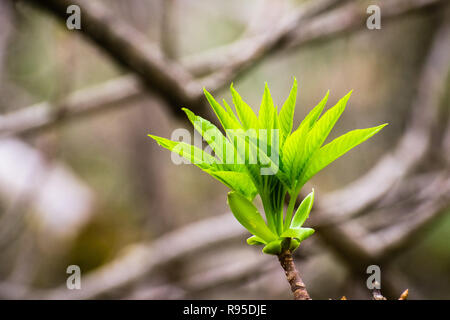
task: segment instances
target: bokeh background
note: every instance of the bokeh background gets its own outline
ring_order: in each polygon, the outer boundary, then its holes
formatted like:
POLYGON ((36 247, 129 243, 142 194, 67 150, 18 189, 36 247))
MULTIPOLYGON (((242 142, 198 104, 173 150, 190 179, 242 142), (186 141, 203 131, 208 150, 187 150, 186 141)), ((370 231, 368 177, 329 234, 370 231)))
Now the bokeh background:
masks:
POLYGON ((192 165, 173 165, 169 152, 160 148, 146 136, 150 133, 169 138, 175 128, 191 128, 179 110, 183 105, 212 120, 213 116, 200 92, 203 85, 218 98, 232 101, 228 88, 231 83, 256 111, 267 81, 276 104, 282 105, 296 76, 300 86, 295 117, 296 124, 330 90, 329 107, 350 90, 354 91, 347 108, 329 139, 350 130, 389 122, 389 127, 318 174, 305 188, 305 194, 314 186, 317 200, 309 224, 318 231, 296 251, 296 263, 313 299, 370 299, 371 293, 366 286, 366 267, 373 264, 381 266, 383 294, 394 299, 408 287, 411 299, 450 299, 450 128, 449 107, 450 27, 449 2, 433 0, 348 1, 298 0, 170 0, 20 1, 0 0, 0 298, 77 299, 107 298, 122 299, 289 299, 290 291, 278 261, 245 244, 246 231, 235 222, 226 204, 227 188, 192 165), (67 4, 78 4, 81 9, 81 30, 68 30, 65 23, 67 4), (378 4, 381 9, 381 30, 369 30, 366 26, 368 4, 378 4), (68 265, 80 266, 82 290, 68 290, 66 284, 68 265))

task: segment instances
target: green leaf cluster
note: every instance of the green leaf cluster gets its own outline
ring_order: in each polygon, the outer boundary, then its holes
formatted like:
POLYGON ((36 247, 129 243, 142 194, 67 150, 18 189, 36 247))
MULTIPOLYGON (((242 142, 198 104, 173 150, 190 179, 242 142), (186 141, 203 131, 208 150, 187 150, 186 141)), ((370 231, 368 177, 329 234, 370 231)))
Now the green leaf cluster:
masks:
POLYGON ((208 152, 188 143, 173 141, 160 137, 148 135, 162 146, 180 155, 233 190, 228 195, 228 203, 236 219, 253 235, 246 242, 251 245, 264 245, 263 253, 279 254, 284 243, 288 242, 291 250, 295 250, 301 242, 313 234, 315 230, 302 227, 310 212, 314 199, 314 189, 295 210, 295 203, 304 184, 316 174, 348 151, 371 137, 382 129, 386 124, 370 128, 351 131, 324 145, 326 139, 345 108, 351 92, 338 101, 336 105, 323 112, 328 98, 328 93, 307 115, 295 130, 293 121, 297 94, 297 82, 295 78, 289 95, 279 111, 272 99, 269 89, 266 83, 258 115, 251 108, 231 85, 231 92, 235 111, 224 99, 222 107, 209 92, 204 90, 207 99, 222 126, 223 131, 207 120, 184 108, 187 117, 209 146, 212 152, 208 152), (261 198, 265 215, 265 219, 252 202, 257 195, 261 198), (290 200, 286 210, 284 205, 288 196, 290 200))

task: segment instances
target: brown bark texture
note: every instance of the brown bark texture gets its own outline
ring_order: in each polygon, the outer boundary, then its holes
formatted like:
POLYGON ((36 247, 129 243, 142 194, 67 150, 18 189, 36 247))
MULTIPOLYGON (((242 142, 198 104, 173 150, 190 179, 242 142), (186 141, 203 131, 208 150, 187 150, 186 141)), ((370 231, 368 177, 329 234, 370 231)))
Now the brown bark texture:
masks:
POLYGON ((307 291, 304 283, 300 276, 300 275, 294 263, 292 255, 290 250, 283 250, 278 256, 279 261, 281 265, 285 272, 286 277, 290 285, 292 292, 294 296, 294 300, 311 300, 311 299, 307 291))

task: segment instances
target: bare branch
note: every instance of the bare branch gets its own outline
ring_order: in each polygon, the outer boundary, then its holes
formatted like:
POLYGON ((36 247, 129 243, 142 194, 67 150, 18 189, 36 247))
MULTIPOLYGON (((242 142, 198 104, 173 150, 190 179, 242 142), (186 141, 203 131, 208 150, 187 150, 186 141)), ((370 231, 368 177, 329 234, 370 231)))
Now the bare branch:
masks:
MULTIPOLYGON (((123 101, 133 98, 139 97, 138 81, 132 75, 108 82, 105 86, 99 85, 99 94, 92 94, 94 100, 81 99, 86 108, 82 105, 78 113, 76 103, 70 104, 73 101, 71 97, 88 96, 84 90, 80 92, 72 95, 66 99, 70 107, 63 107, 62 110, 70 109, 68 112, 63 112, 64 116, 58 114, 54 114, 53 109, 46 103, 36 106, 9 114, 0 117, 0 135, 8 132, 18 134, 29 131, 34 131, 43 128, 51 127, 61 119, 68 120, 79 114, 83 114, 119 104, 123 101), (117 83, 116 91, 111 89, 109 98, 107 95, 109 84, 117 83), (119 88, 120 83, 124 88, 119 88), (35 121, 32 117, 36 117, 35 121)), ((286 47, 297 47, 302 45, 306 45, 312 41, 324 38, 335 33, 336 28, 339 27, 339 33, 356 30, 356 26, 362 27, 360 16, 356 18, 344 10, 355 10, 350 6, 346 6, 347 9, 336 9, 325 16, 323 15, 313 19, 301 19, 297 20, 291 17, 289 21, 297 21, 301 27, 295 31, 304 30, 302 35, 291 39, 292 44, 286 47), (341 18, 346 15, 354 17, 350 20, 346 19, 344 24, 340 23, 334 23, 334 29, 329 26, 331 22, 341 18)), ((234 77, 250 68, 264 57, 278 51, 277 47, 275 51, 264 49, 264 55, 259 55, 250 49, 247 49, 247 55, 248 61, 240 60, 235 63, 222 58, 218 55, 214 55, 215 59, 235 65, 234 70, 224 70, 212 75, 201 83, 207 84, 208 89, 213 92, 219 89, 225 84, 231 81, 234 77), (255 58, 257 54, 258 59, 255 58)), ((396 0, 389 2, 389 6, 383 11, 383 15, 392 18, 417 10, 426 8, 432 5, 438 4, 444 2, 437 0, 424 0, 418 1, 396 0)), ((279 42, 269 34, 263 36, 254 44, 248 39, 243 43, 230 44, 230 48, 223 51, 238 52, 244 47, 249 48, 266 48, 271 43, 279 42), (268 43, 261 42, 262 38, 267 39, 268 43)), ((174 86, 182 85, 186 89, 185 94, 189 95, 189 100, 197 100, 201 95, 201 90, 196 80, 191 80, 189 76, 179 78, 180 82, 174 86)), ((170 66, 175 66, 174 69, 182 69, 173 62, 169 63, 161 56, 161 52, 150 45, 145 49, 148 51, 156 50, 154 54, 148 56, 160 57, 154 63, 156 64, 161 63, 168 65, 168 69, 161 68, 157 71, 171 73, 170 66)), ((384 159, 386 163, 379 167, 390 168, 393 172, 397 172, 397 164, 395 160, 384 159)), ((108 25, 105 21, 101 20, 94 25, 102 30, 103 26, 107 30, 114 27, 108 25)), ((303 11, 297 15, 303 17, 316 12, 322 12, 316 8, 326 8, 318 5, 308 15, 303 11)), ((45 3, 67 3, 68 1, 49 0, 40 2, 42 6, 45 3)), ((136 60, 128 60, 128 62, 146 60, 141 48, 136 54, 141 53, 140 59, 136 60)), ((108 51, 110 46, 115 46, 116 42, 112 41, 103 47, 108 51)), ((127 66, 132 70, 140 66, 137 62, 127 66)), ((214 69, 219 68, 224 63, 218 62, 214 62, 215 66, 214 69)), ((185 101, 182 103, 195 108, 196 104, 190 104, 185 101)), ((161 92, 166 99, 166 95, 155 87, 155 91, 161 94, 161 92)), ((379 176, 378 172, 372 171, 373 177, 379 176)), ((120 34, 117 32, 113 35, 120 38, 120 34)), ((193 66, 192 71, 197 68, 201 68, 198 66, 193 66)), ((123 27, 131 33, 128 26, 123 27)), ((116 52, 112 50, 111 54, 115 56, 116 52)), ((146 73, 147 77, 151 77, 151 73, 146 73)), ((113 24, 116 26, 118 19, 116 19, 113 24)), ((39 1, 33 0, 27 0, 35 3, 39 1)), ((149 43, 144 39, 140 39, 145 43, 149 43)), ((282 25, 290 26, 287 22, 282 25)), ((282 31, 279 36, 285 35, 282 31)), ((169 101, 172 93, 169 93, 169 101)), ((323 6, 326 2, 321 2, 323 6)), ((98 44, 102 47, 102 42, 98 44)), ((223 55, 228 55, 231 53, 226 53, 223 55)), ((185 71, 180 71, 180 73, 185 73, 185 71)), ((127 55, 122 52, 121 55, 127 55)), ((154 80, 157 82, 158 77, 154 80)), ((60 16, 62 14, 59 9, 60 16)), ((204 62, 207 64, 211 62, 204 62)), ((176 98, 176 92, 174 94, 176 98)))
POLYGON ((82 89, 68 96, 60 101, 60 106, 56 107, 47 102, 41 103, 0 116, 0 136, 30 133, 49 128, 66 120, 76 119, 82 116, 87 116, 121 104, 136 99, 141 99, 143 95, 143 91, 139 81, 133 76, 124 76, 87 89, 82 89))
MULTIPOLYGON (((369 265, 405 246, 420 228, 424 228, 447 208, 450 201, 448 197, 448 181, 438 184, 430 193, 431 200, 418 208, 405 224, 401 224, 395 231, 391 230, 368 237, 363 237, 368 233, 359 224, 330 226, 320 225, 320 221, 331 219, 332 214, 326 214, 324 218, 320 213, 315 215, 320 227, 316 229, 322 238, 335 252, 343 257, 349 265, 356 269, 364 265, 369 265)), ((427 150, 429 142, 430 130, 443 93, 447 75, 450 68, 449 50, 450 38, 448 34, 450 24, 447 20, 439 29, 433 41, 420 77, 418 94, 413 103, 413 119, 411 127, 401 141, 400 146, 396 151, 398 162, 403 161, 412 150, 420 150, 412 160, 407 160, 408 166, 410 166, 419 160, 427 150), (405 152, 402 156, 401 151, 405 152)), ((346 188, 341 192, 342 201, 338 207, 342 217, 348 217, 359 212, 381 197, 382 193, 377 192, 376 188, 382 188, 386 193, 395 182, 390 180, 390 186, 380 184, 374 175, 375 183, 368 181, 366 185, 358 185, 364 190, 363 199, 358 206, 350 205, 354 200, 359 198, 358 189, 346 188), (374 191, 375 196, 370 195, 366 192, 374 191), (350 207, 345 206, 349 203, 350 207)), ((331 208, 329 201, 325 206, 322 201, 319 205, 319 213, 323 207, 331 208)), ((388 171, 383 174, 383 179, 389 179, 387 175, 388 171)), ((388 288, 388 292, 394 293, 394 288, 388 288)), ((325 212, 332 213, 331 209, 325 209, 325 212)), ((402 176, 396 176, 396 182, 402 176)), ((384 163, 380 161, 379 166, 384 163)))
MULTIPOLYGON (((230 212, 223 215, 197 222, 165 235, 159 239, 149 244, 136 245, 112 262, 84 276, 83 291, 69 292, 64 288, 41 291, 34 290, 29 297, 55 299, 59 298, 86 299, 98 297, 113 290, 127 286, 139 279, 143 279, 157 269, 165 266, 194 253, 202 251, 208 248, 216 247, 220 243, 222 243, 243 237, 246 232, 234 219, 230 212)), ((319 235, 348 261, 355 270, 362 266, 371 264, 378 259, 367 243, 340 226, 320 227, 316 229, 319 235)), ((384 276, 384 290, 393 296, 398 290, 391 284, 394 277, 384 276)), ((446 195, 450 193, 446 189, 442 191, 446 195)))
POLYGON ((450 177, 445 178, 441 177, 440 181, 434 183, 432 187, 427 190, 428 196, 426 201, 410 212, 404 220, 394 225, 372 234, 364 239, 364 245, 372 251, 375 256, 385 260, 391 257, 404 248, 411 245, 419 240, 425 231, 435 221, 440 217, 450 212, 450 177))
POLYGON ((165 266, 191 254, 213 248, 218 244, 242 237, 246 233, 230 213, 201 221, 171 232, 148 244, 139 245, 129 249, 126 253, 112 262, 88 274, 83 277, 83 290, 69 292, 65 287, 49 291, 44 294, 40 293, 38 298, 57 299, 65 298, 76 299, 90 299, 118 288, 123 287, 154 272, 157 268, 165 266))
POLYGON ((162 0, 162 6, 161 29, 160 36, 161 48, 163 52, 168 58, 172 60, 176 58, 175 32, 176 27, 175 22, 174 12, 174 7, 176 4, 176 0, 162 0))
MULTIPOLYGON (((285 49, 292 49, 309 42, 327 39, 331 37, 335 37, 340 35, 366 27, 366 20, 368 16, 366 12, 367 7, 373 3, 370 1, 353 1, 348 4, 316 18, 302 28, 297 29, 295 34, 286 42, 285 49)), ((396 0, 394 1, 383 1, 376 4, 380 7, 383 23, 407 14, 418 12, 437 5, 443 5, 447 1, 439 0, 396 0)))
POLYGON ((265 56, 271 53, 279 50, 279 46, 285 41, 287 37, 297 29, 302 27, 308 22, 310 18, 323 12, 342 1, 338 0, 316 0, 309 1, 294 12, 285 18, 273 28, 259 35, 250 38, 246 37, 228 45, 212 49, 202 53, 184 59, 183 63, 194 75, 202 75, 221 70, 205 81, 207 88, 214 88, 222 86, 215 79, 233 79, 235 73, 265 56))
MULTIPOLYGON (((218 72, 205 80, 208 88, 219 86, 220 78, 233 78, 264 57, 270 54, 296 48, 314 42, 337 36, 364 28, 366 24, 367 15, 366 10, 371 3, 370 1, 353 1, 346 5, 341 6, 327 13, 321 13, 334 6, 336 1, 311 1, 315 4, 307 3, 297 11, 283 20, 278 28, 265 34, 251 38, 239 40, 229 45, 213 49, 192 57, 185 58, 184 63, 193 74, 201 74, 218 72), (217 71, 228 72, 228 76, 217 71)), ((383 21, 389 20, 445 2, 441 0, 397 0, 380 3, 383 21)), ((342 4, 345 1, 337 1, 342 4)))
POLYGON ((330 216, 327 220, 331 223, 348 218, 347 213, 357 214, 377 201, 408 173, 412 171, 426 154, 429 148, 432 129, 437 120, 440 103, 446 88, 446 80, 450 70, 450 23, 446 23, 438 31, 432 43, 419 78, 417 96, 412 100, 411 117, 407 130, 401 138, 393 152, 383 157, 366 175, 344 188, 328 195, 321 203, 321 211, 330 216))
POLYGON ((71 5, 78 5, 81 9, 83 16, 81 32, 96 43, 121 65, 125 66, 136 74, 155 92, 159 94, 175 106, 184 105, 196 106, 201 95, 201 89, 188 72, 177 64, 165 58, 158 47, 149 42, 146 37, 134 28, 126 24, 119 18, 113 15, 101 5, 96 2, 81 0, 27 0, 32 3, 50 11, 64 21, 67 17, 66 9, 71 5))

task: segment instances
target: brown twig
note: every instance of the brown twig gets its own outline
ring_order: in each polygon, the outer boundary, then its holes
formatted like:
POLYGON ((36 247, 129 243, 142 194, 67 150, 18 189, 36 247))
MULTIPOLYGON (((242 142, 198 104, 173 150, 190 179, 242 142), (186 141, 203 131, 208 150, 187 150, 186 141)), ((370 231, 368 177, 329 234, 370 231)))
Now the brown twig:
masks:
POLYGON ((303 280, 302 280, 293 260, 292 254, 289 249, 290 241, 287 241, 283 246, 282 252, 278 256, 279 261, 281 265, 285 272, 286 277, 290 285, 292 292, 294 296, 294 300, 311 300, 303 280))
POLYGON ((409 290, 407 288, 400 296, 398 300, 407 300, 409 294, 409 290))
MULTIPOLYGON (((387 300, 387 298, 383 296, 380 289, 379 288, 375 288, 372 290, 373 300, 387 300)), ((409 294, 409 290, 407 289, 405 290, 404 290, 398 299, 399 300, 407 300, 409 294)))
POLYGON ((375 287, 372 290, 372 292, 373 300, 387 300, 382 294, 381 292, 379 283, 375 283, 375 287))

